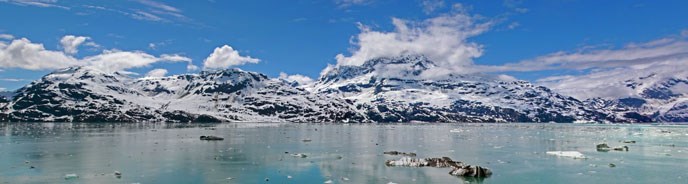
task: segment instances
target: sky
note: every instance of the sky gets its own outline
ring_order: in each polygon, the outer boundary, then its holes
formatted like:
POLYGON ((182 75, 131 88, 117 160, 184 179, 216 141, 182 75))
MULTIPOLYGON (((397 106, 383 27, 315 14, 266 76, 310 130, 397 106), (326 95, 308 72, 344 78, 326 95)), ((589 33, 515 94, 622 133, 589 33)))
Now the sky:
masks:
POLYGON ((688 1, 677 0, 655 1, 535 0, 531 1, 509 0, 467 0, 461 1, 439 0, 238 0, 231 1, 213 0, 182 1, 158 0, 89 1, 71 0, 0 0, 0 91, 17 89, 59 68, 87 65, 101 68, 108 71, 129 71, 136 77, 154 77, 236 67, 244 70, 260 72, 270 76, 306 82, 312 81, 329 68, 345 65, 358 65, 368 59, 412 53, 425 55, 443 67, 436 75, 477 72, 506 74, 522 80, 551 85, 561 80, 594 75, 599 72, 653 65, 688 67, 682 59, 688 52, 688 1), (656 64, 669 62, 673 65, 656 64))

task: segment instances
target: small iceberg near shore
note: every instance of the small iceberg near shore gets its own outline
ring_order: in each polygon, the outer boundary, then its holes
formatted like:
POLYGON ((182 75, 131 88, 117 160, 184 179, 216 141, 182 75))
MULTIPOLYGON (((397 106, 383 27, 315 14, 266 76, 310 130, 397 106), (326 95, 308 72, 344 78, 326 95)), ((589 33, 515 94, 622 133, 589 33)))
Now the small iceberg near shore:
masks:
POLYGON ((561 157, 568 157, 576 159, 587 159, 587 157, 581 153, 577 151, 547 151, 546 154, 551 155, 553 155, 561 157))

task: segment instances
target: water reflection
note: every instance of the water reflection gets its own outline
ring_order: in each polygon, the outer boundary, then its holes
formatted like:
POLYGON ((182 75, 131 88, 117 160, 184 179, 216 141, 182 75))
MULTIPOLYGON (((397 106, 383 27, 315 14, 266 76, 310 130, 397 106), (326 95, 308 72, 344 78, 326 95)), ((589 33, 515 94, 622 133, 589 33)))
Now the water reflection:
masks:
POLYGON ((32 123, 28 124, 0 124, 0 181, 6 183, 225 183, 321 183, 330 179, 335 183, 458 183, 462 182, 479 183, 598 183, 602 182, 621 183, 687 183, 688 177, 685 172, 688 155, 688 129, 680 126, 671 127, 627 125, 604 126, 543 124, 364 124, 271 124, 263 123, 195 124, 134 123, 126 124, 32 123), (447 168, 420 168, 386 167, 383 161, 400 157, 381 154, 392 150, 417 153, 418 157, 448 157, 468 163, 489 167, 495 175, 483 180, 450 176, 447 168), (591 159, 577 160, 550 156, 543 153, 555 150, 575 150, 585 154, 591 159), (595 145, 602 142, 618 145, 629 145, 630 152, 595 152, 595 145), (225 141, 199 141, 200 135, 214 135, 224 137, 225 141), (78 173, 79 179, 65 180, 64 174, 78 173), (113 171, 122 171, 122 178, 116 178, 113 171), (636 144, 623 144, 623 140, 636 140, 636 144), (306 154, 307 158, 293 157, 295 153, 306 154), (614 163, 616 167, 608 167, 608 163, 614 163))

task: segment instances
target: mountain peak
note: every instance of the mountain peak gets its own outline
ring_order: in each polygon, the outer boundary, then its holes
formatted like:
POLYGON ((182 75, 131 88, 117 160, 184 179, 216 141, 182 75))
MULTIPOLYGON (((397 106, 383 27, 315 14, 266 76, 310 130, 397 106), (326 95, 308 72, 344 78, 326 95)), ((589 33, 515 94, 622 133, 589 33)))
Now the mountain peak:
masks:
POLYGON ((398 77, 402 78, 416 76, 420 75, 424 71, 431 68, 436 67, 436 64, 423 55, 401 55, 403 56, 387 57, 380 57, 368 60, 363 65, 339 65, 324 73, 320 78, 320 82, 326 82, 350 79, 362 75, 373 73, 377 76, 382 77, 398 77))

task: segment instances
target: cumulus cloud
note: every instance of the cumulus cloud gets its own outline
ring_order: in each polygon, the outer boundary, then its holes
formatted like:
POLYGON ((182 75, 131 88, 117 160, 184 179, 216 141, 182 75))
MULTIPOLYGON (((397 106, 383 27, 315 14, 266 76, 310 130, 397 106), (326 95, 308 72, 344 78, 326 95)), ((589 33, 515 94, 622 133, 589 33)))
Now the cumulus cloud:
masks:
POLYGON ((104 71, 114 72, 134 68, 146 67, 157 62, 187 62, 187 68, 197 68, 192 62, 190 58, 175 54, 165 54, 158 56, 151 55, 140 51, 105 50, 100 54, 79 59, 60 51, 48 50, 41 44, 32 42, 25 38, 12 40, 9 44, 0 42, 0 69, 5 68, 16 68, 30 70, 49 70, 63 68, 73 66, 92 66, 100 69, 104 71))
POLYGON ((432 18, 420 21, 413 21, 396 18, 391 19, 395 29, 389 32, 381 31, 376 31, 365 25, 359 24, 361 33, 354 37, 352 41, 353 50, 350 56, 339 54, 335 57, 337 61, 337 66, 346 65, 361 65, 366 61, 371 59, 383 57, 392 57, 404 55, 424 55, 440 67, 437 67, 445 72, 459 73, 466 72, 473 63, 473 59, 479 57, 483 54, 483 49, 482 45, 467 40, 472 37, 488 31, 494 22, 490 20, 485 20, 482 18, 468 14, 467 10, 460 4, 455 4, 451 12, 432 18))
POLYGON ((30 70, 39 70, 63 68, 70 66, 74 66, 82 64, 79 60, 71 56, 66 55, 62 52, 58 51, 46 50, 43 44, 33 43, 29 40, 25 38, 13 40, 8 44, 0 42, 0 68, 18 68, 30 70))
POLYGON ((281 71, 278 78, 281 79, 291 82, 296 82, 300 85, 305 85, 313 83, 314 81, 312 78, 302 75, 299 74, 289 75, 281 71))
POLYGON ((241 56, 238 51, 235 50, 231 47, 227 45, 223 45, 222 47, 218 47, 214 49, 213 53, 210 54, 204 61, 204 68, 209 69, 222 69, 227 68, 233 66, 243 65, 247 63, 257 63, 261 61, 258 59, 252 58, 249 56, 241 56))
POLYGON ((165 69, 154 69, 150 71, 144 76, 149 77, 162 77, 167 76, 165 75, 169 72, 165 69))
MULTIPOLYGON (((65 53, 72 55, 76 54, 78 51, 78 47, 86 41, 92 39, 89 37, 82 36, 66 35, 60 40, 61 47, 62 47, 65 53)), ((91 42, 90 41, 90 45, 95 45, 95 43, 91 42)))
POLYGON ((190 62, 192 59, 178 55, 168 55, 164 54, 159 57, 154 56, 140 51, 128 51, 110 50, 106 50, 101 54, 93 56, 89 56, 82 59, 82 62, 88 63, 88 65, 94 66, 102 70, 110 72, 120 71, 125 69, 145 67, 149 66, 154 63, 159 62, 190 62))

